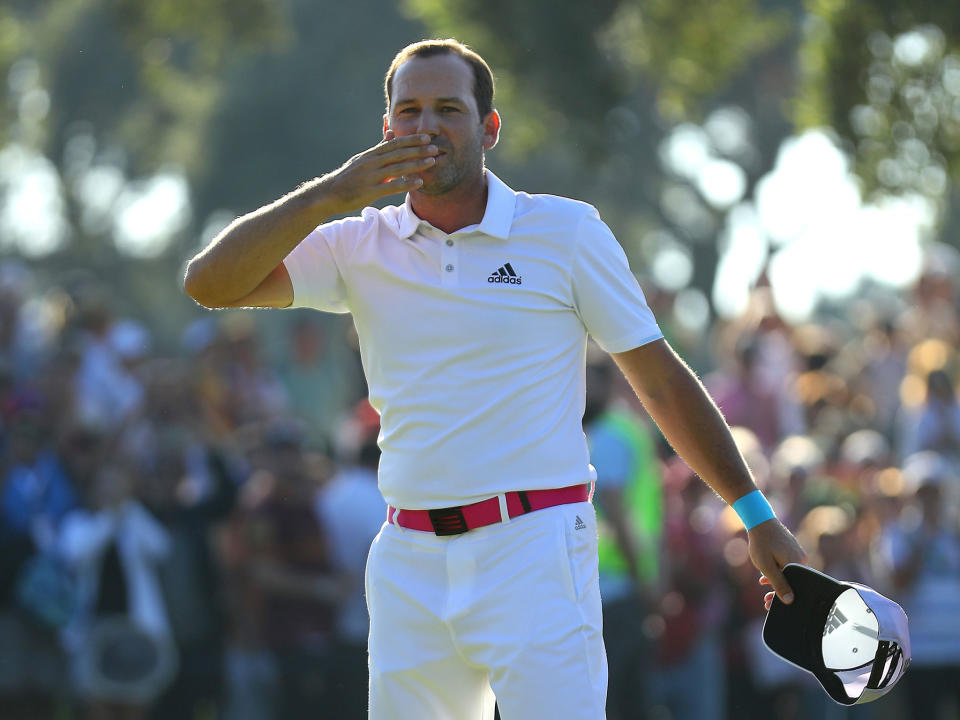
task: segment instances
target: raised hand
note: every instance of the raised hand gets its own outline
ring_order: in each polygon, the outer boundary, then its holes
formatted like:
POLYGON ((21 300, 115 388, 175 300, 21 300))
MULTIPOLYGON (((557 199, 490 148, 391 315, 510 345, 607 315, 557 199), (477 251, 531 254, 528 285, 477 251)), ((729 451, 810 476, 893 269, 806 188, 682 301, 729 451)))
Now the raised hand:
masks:
POLYGON ((354 156, 338 169, 322 177, 318 189, 323 193, 324 201, 331 209, 331 214, 347 213, 364 207, 378 199, 392 194, 414 190, 422 184, 422 179, 416 174, 430 167, 436 162, 438 148, 430 142, 430 135, 418 134, 394 137, 392 131, 388 131, 386 139, 377 145, 354 156))

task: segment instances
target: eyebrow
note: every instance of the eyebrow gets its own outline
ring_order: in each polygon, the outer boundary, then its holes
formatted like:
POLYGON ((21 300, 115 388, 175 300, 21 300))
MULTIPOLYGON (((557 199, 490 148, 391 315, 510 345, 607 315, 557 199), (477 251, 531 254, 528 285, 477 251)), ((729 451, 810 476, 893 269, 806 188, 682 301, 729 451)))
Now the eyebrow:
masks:
MULTIPOLYGON (((434 100, 435 103, 444 104, 453 104, 466 105, 466 101, 458 97, 441 97, 434 100)), ((411 98, 399 99, 394 102, 394 106, 399 106, 419 102, 415 99, 411 98)))

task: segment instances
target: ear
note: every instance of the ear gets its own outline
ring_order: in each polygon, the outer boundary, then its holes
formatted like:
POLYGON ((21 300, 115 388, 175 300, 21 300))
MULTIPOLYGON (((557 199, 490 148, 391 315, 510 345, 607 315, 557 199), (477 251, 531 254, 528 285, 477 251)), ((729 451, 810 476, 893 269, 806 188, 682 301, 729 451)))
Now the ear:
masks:
POLYGON ((486 151, 492 149, 498 142, 501 125, 501 118, 497 110, 493 109, 486 117, 483 122, 484 129, 483 140, 483 147, 486 151))
POLYGON ((392 139, 394 131, 390 130, 389 119, 389 115, 385 113, 383 116, 383 139, 386 140, 392 139))

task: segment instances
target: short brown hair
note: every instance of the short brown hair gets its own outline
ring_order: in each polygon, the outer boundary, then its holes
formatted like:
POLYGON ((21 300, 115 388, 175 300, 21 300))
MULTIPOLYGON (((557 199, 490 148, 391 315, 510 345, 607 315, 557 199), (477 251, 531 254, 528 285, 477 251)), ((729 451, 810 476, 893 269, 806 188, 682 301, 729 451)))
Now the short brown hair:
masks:
POLYGON ((493 110, 494 80, 491 69, 482 57, 466 45, 454 39, 429 39, 411 44, 400 50, 393 60, 385 76, 384 88, 387 112, 389 113, 392 100, 392 86, 393 78, 400 65, 415 57, 423 58, 440 55, 453 54, 462 58, 470 65, 474 78, 474 95, 481 120, 493 110))

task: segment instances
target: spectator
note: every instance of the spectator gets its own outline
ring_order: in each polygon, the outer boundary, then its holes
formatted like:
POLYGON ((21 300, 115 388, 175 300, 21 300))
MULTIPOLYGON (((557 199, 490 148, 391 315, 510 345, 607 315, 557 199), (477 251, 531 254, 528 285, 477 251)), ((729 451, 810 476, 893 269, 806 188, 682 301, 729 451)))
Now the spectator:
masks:
POLYGON ((612 719, 645 717, 648 700, 645 690, 651 647, 644 628, 644 619, 653 610, 651 604, 660 584, 659 571, 660 544, 663 526, 663 503, 658 461, 650 434, 635 414, 615 403, 615 379, 619 374, 604 355, 588 363, 586 376, 587 398, 583 422, 589 445, 591 462, 597 473, 595 500, 598 513, 600 586, 605 622, 604 642, 609 668, 607 715, 612 719))
POLYGON ((865 563, 866 557, 860 553, 855 540, 855 518, 850 510, 836 505, 820 505, 810 510, 803 519, 798 530, 798 538, 805 542, 804 547, 809 549, 811 566, 838 579, 870 585, 874 584, 868 568, 865 563))
POLYGON ((0 479, 0 601, 0 718, 51 718, 67 684, 67 662, 59 642, 58 633, 70 610, 72 596, 69 579, 54 556, 63 517, 77 505, 77 495, 57 456, 47 444, 45 416, 34 409, 23 409, 13 417, 6 450, 8 468, 0 479), (48 590, 59 590, 54 596, 48 590))
POLYGON ((933 451, 939 453, 944 460, 960 468, 960 406, 950 377, 945 370, 932 370, 926 377, 926 400, 907 427, 904 440, 904 454, 909 455, 922 451, 933 451))
POLYGON ((276 371, 265 362, 261 352, 252 319, 243 315, 230 315, 222 325, 225 342, 225 355, 219 359, 223 362, 221 370, 225 385, 223 399, 229 409, 229 417, 234 429, 250 423, 266 422, 281 415, 289 407, 289 398, 276 371))
POLYGON ((796 530, 803 516, 813 505, 815 496, 828 492, 823 488, 828 482, 822 476, 825 459, 821 450, 812 439, 804 435, 792 435, 782 440, 773 453, 771 459, 771 501, 785 525, 792 530, 796 530))
POLYGON ((333 570, 328 540, 319 528, 313 507, 319 479, 310 475, 303 448, 302 429, 297 422, 278 418, 269 424, 252 464, 259 469, 247 483, 238 513, 231 524, 228 555, 237 603, 233 620, 235 649, 229 649, 227 718, 314 718, 317 708, 326 706, 326 679, 331 659, 334 609, 346 598, 350 582, 333 570))
POLYGON ((885 437, 891 437, 895 430, 895 422, 900 406, 900 384, 906 373, 907 365, 907 347, 905 333, 891 317, 882 321, 875 330, 869 332, 863 339, 864 351, 867 355, 862 379, 865 393, 872 399, 875 405, 875 427, 883 433, 885 437))
POLYGON ((149 338, 144 327, 128 321, 112 322, 109 310, 103 305, 88 307, 84 319, 80 363, 75 379, 75 399, 79 422, 85 425, 109 431, 115 430, 138 411, 143 400, 143 387, 132 371, 133 365, 144 356, 149 346, 149 338))
POLYGON ((751 335, 745 335, 736 346, 733 370, 725 373, 719 372, 707 377, 707 386, 730 426, 745 426, 757 435, 766 449, 771 449, 782 435, 781 420, 781 398, 776 386, 770 386, 757 367, 761 350, 759 339, 751 335))
POLYGON ((153 461, 143 477, 141 494, 147 507, 165 528, 170 538, 170 552, 158 569, 165 603, 180 661, 177 674, 153 706, 150 716, 156 720, 179 718, 190 720, 212 714, 218 717, 224 688, 223 667, 225 610, 220 571, 215 562, 210 542, 215 527, 233 508, 239 481, 220 452, 204 451, 202 467, 191 466, 191 444, 183 428, 169 427, 162 432, 154 449, 153 461))
POLYGON ((665 570, 664 592, 657 607, 661 631, 659 636, 656 663, 650 674, 650 706, 653 717, 667 716, 674 720, 710 720, 723 718, 726 684, 723 665, 722 620, 729 607, 722 580, 722 545, 719 541, 717 521, 722 504, 679 458, 674 458, 667 470, 664 527, 664 543, 669 549, 669 565, 665 570))
POLYGON ((329 540, 334 567, 351 582, 350 595, 337 607, 336 640, 332 655, 337 659, 331 672, 328 712, 337 718, 362 720, 367 717, 367 641, 369 626, 364 584, 366 560, 371 543, 385 521, 387 508, 377 486, 379 416, 365 399, 356 406, 341 435, 341 455, 344 465, 317 493, 316 508, 320 524, 329 540))
POLYGON ((904 465, 905 488, 912 501, 902 513, 899 527, 888 537, 887 558, 895 591, 909 618, 913 659, 905 680, 910 719, 919 720, 938 718, 949 701, 956 708, 960 702, 960 532, 955 523, 946 523, 943 508, 944 485, 957 479, 940 456, 930 450, 909 457, 904 465))
POLYGON ((79 602, 77 614, 68 630, 67 639, 72 656, 78 693, 90 718, 142 719, 172 677, 176 658, 157 568, 170 554, 170 536, 135 496, 136 478, 129 468, 114 464, 102 467, 91 486, 86 508, 74 510, 65 517, 60 540, 61 552, 77 574, 79 602))
POLYGON ((347 352, 342 339, 335 338, 331 341, 326 337, 327 327, 341 328, 340 318, 332 318, 324 325, 312 314, 299 314, 291 326, 289 337, 290 346, 287 356, 281 364, 279 375, 290 399, 290 408, 307 424, 310 437, 321 447, 327 448, 336 435, 339 423, 345 410, 355 404, 360 398, 358 391, 363 389, 355 367, 347 352))

